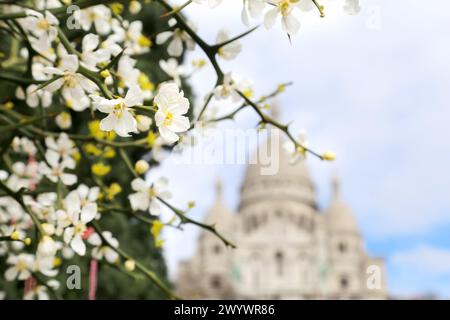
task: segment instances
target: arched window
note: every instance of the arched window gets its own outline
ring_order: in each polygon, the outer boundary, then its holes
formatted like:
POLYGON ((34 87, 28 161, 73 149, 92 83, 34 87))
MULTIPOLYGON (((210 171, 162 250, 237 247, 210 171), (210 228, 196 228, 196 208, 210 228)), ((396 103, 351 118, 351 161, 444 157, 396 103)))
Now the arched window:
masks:
POLYGON ((282 276, 284 271, 284 257, 282 253, 283 252, 277 252, 275 256, 276 267, 277 273, 280 276, 282 276))
POLYGON ((341 275, 340 281, 340 285, 342 289, 347 289, 349 286, 349 280, 347 276, 343 275, 342 277, 341 275))
POLYGON ((344 242, 340 242, 338 245, 338 249, 340 253, 343 253, 347 251, 347 246, 344 242))
POLYGON ((221 281, 221 277, 217 275, 213 275, 211 278, 211 282, 210 283, 212 288, 215 289, 220 289, 222 285, 221 281))
POLYGON ((220 244, 219 246, 218 244, 213 247, 213 252, 218 255, 219 254, 221 253, 221 249, 220 244))

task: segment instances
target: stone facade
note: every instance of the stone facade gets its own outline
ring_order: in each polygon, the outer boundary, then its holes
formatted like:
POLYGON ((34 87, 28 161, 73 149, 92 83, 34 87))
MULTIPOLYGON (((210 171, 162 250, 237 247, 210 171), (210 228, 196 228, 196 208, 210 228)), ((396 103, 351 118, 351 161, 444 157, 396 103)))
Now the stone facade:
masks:
POLYGON ((257 163, 248 166, 241 188, 240 203, 236 215, 230 211, 223 200, 221 183, 216 184, 217 194, 215 202, 206 215, 205 222, 210 224, 215 223, 219 231, 238 245, 237 249, 226 248, 222 242, 209 232, 202 231, 195 254, 190 260, 181 262, 178 269, 177 290, 182 297, 196 299, 350 299, 383 299, 387 297, 383 259, 369 257, 366 251, 355 219, 350 209, 341 198, 337 179, 333 181, 334 196, 325 212, 319 212, 316 202, 315 191, 304 160, 292 165, 290 157, 281 147, 277 147, 279 151, 276 155, 279 159, 279 169, 275 175, 261 175, 261 166, 257 163))

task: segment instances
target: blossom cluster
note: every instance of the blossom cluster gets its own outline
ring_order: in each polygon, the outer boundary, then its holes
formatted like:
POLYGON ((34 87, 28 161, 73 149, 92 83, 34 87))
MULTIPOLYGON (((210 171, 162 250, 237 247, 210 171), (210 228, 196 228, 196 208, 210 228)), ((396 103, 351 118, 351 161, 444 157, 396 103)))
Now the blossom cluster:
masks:
MULTIPOLYGON (((209 45, 198 37, 196 25, 185 18, 164 0, 157 1, 166 12, 166 28, 153 35, 146 34, 144 23, 135 18, 143 6, 155 5, 146 1, 127 1, 128 7, 119 2, 89 5, 88 0, 71 16, 66 12, 70 1, 48 0, 36 0, 21 4, 0 4, 0 33, 10 36, 11 52, 7 60, 1 61, 0 79, 15 84, 13 98, 9 101, 1 100, 1 125, 10 135, 1 139, 0 196, 0 258, 8 265, 2 273, 6 281, 24 281, 34 283, 25 293, 24 299, 47 299, 62 286, 57 277, 62 262, 82 257, 122 267, 127 272, 135 272, 136 267, 146 275, 153 274, 121 249, 119 237, 101 227, 103 217, 114 212, 126 214, 148 224, 156 247, 162 246, 161 229, 167 224, 178 225, 194 221, 168 202, 171 195, 164 177, 154 181, 146 181, 145 175, 152 165, 163 161, 166 152, 182 145, 183 137, 191 131, 218 120, 206 110, 211 100, 224 101, 242 106, 223 119, 231 118, 244 107, 254 108, 264 124, 271 124, 283 130, 287 128, 264 114, 267 95, 255 100, 251 81, 239 78, 234 72, 223 72, 215 59, 232 60, 242 51, 241 36, 233 37, 225 30, 219 30, 215 44, 209 45), (218 76, 199 113, 193 107, 183 90, 189 75, 206 64, 205 60, 192 61, 190 69, 183 59, 184 51, 202 47, 218 76), (169 80, 162 80, 139 67, 140 62, 152 56, 153 46, 163 48, 165 59, 158 59, 156 64, 169 80), (113 168, 118 160, 133 178, 124 185, 113 168), (160 221, 163 207, 174 213, 170 221, 160 221), (79 25, 77 32, 71 32, 67 25, 73 16, 79 25), (132 159, 135 149, 142 153, 143 159, 132 159)), ((307 11, 317 6, 322 13, 323 8, 313 0, 243 0, 242 21, 249 26, 250 20, 264 17, 264 25, 269 28, 281 17, 283 30, 293 36, 300 27, 294 11, 307 11)), ((311 151, 303 137, 287 146, 295 160, 311 151)), ((346 0, 345 7, 350 14, 359 11, 358 0, 346 0)), ((220 0, 193 0, 214 7, 220 4, 220 0)), ((334 158, 332 152, 317 156, 326 161, 334 158)), ((280 85, 271 97, 284 91, 284 85, 280 85)), ((150 277, 162 290, 167 289, 150 277)), ((217 234, 212 225, 207 228, 217 234)))
MULTIPOLYGON (((307 12, 311 11, 316 7, 319 11, 322 17, 324 14, 324 6, 321 5, 322 1, 304 0, 243 0, 243 6, 241 16, 242 21, 246 26, 250 26, 251 21, 263 18, 264 26, 268 29, 272 28, 276 23, 280 19, 282 28, 287 34, 291 36, 296 34, 299 30, 301 25, 297 12, 307 12)), ((353 15, 357 14, 360 10, 359 0, 343 0, 343 9, 349 14, 353 15)), ((223 0, 194 0, 194 2, 202 4, 206 3, 213 8, 219 6, 223 0)))

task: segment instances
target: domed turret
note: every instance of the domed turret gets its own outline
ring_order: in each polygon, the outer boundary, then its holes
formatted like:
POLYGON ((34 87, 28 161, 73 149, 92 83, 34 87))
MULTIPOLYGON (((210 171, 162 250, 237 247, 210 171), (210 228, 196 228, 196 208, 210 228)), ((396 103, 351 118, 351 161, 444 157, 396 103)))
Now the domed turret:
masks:
POLYGON ((244 180, 241 189, 241 198, 240 209, 252 203, 259 202, 264 200, 277 199, 277 201, 288 200, 298 201, 314 208, 316 207, 314 188, 305 161, 300 161, 292 163, 290 154, 285 150, 284 145, 286 141, 281 131, 277 129, 273 129, 264 143, 261 144, 253 155, 250 163, 247 168, 244 180))
POLYGON ((358 233, 358 227, 357 222, 351 210, 348 206, 342 199, 340 195, 340 190, 339 181, 337 177, 335 177, 332 182, 333 192, 333 198, 328 208, 326 209, 325 214, 327 220, 328 228, 334 231, 349 231, 358 233))
POLYGON ((205 224, 216 224, 217 229, 220 231, 226 229, 230 225, 232 218, 232 213, 225 203, 223 199, 223 185, 221 179, 218 178, 216 182, 216 198, 213 205, 209 209, 204 220, 205 224))

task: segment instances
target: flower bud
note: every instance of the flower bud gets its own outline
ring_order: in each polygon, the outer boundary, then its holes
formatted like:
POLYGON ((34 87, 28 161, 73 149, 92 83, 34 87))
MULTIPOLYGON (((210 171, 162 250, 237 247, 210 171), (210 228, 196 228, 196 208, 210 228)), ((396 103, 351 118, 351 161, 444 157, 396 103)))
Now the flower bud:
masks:
POLYGON ((130 1, 128 9, 131 14, 135 14, 139 13, 142 7, 139 1, 133 0, 131 1, 130 1))
POLYGON ((14 230, 10 236, 11 239, 14 240, 18 240, 20 239, 20 235, 19 231, 15 230, 15 232, 14 230))
POLYGON ((31 238, 28 237, 23 240, 25 241, 23 241, 26 246, 29 246, 30 245, 32 241, 31 242, 31 238))
POLYGON ((142 174, 149 170, 149 166, 150 167, 147 161, 143 160, 140 160, 136 162, 135 166, 135 170, 138 174, 142 174))
POLYGON ((63 112, 59 114, 58 114, 55 119, 55 122, 59 128, 63 129, 67 129, 71 127, 72 123, 71 115, 67 112, 63 112))
POLYGON ((110 74, 109 70, 106 69, 102 71, 101 70, 100 74, 103 78, 107 78, 111 75, 110 74))
POLYGON ((138 44, 142 47, 150 47, 152 45, 152 41, 147 37, 143 35, 141 35, 138 39, 138 44))
POLYGON ((10 101, 9 101, 5 103, 4 103, 3 107, 7 109, 13 109, 14 107, 14 103, 10 101))
POLYGON ((322 156, 323 160, 330 161, 332 161, 336 159, 336 155, 332 152, 329 151, 325 152, 322 156))
POLYGON ((152 119, 150 117, 143 115, 137 115, 136 117, 137 123, 137 127, 140 132, 145 132, 149 130, 152 123, 152 119))
POLYGON ((126 270, 130 272, 134 271, 135 267, 135 261, 130 259, 124 262, 126 263, 124 265, 126 270))
POLYGON ((115 196, 122 191, 122 189, 118 183, 114 182, 106 189, 106 195, 109 200, 115 199, 114 198, 115 196))
POLYGON ((120 15, 123 11, 123 4, 122 4, 118 2, 113 2, 115 3, 111 4, 111 8, 112 12, 116 15, 120 15))
POLYGON ((42 228, 44 231, 46 235, 50 235, 50 236, 54 234, 55 232, 55 228, 52 224, 44 223, 40 225, 42 226, 42 228))
POLYGON ((99 162, 92 165, 91 168, 93 174, 99 176, 104 176, 110 172, 111 169, 112 168, 108 165, 103 164, 105 163, 99 162))
POLYGON ((53 261, 53 266, 56 267, 60 266, 62 262, 61 258, 57 257, 55 257, 53 261))
POLYGON ((57 244, 50 236, 46 235, 44 236, 43 236, 38 245, 38 246, 37 250, 39 254, 46 257, 53 256, 56 254, 57 248, 57 244))

